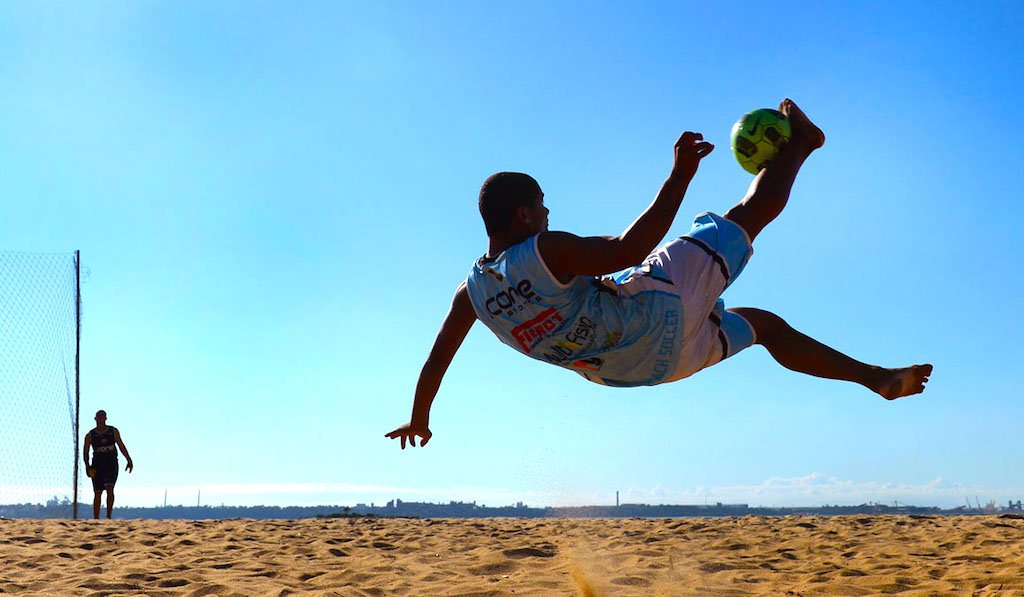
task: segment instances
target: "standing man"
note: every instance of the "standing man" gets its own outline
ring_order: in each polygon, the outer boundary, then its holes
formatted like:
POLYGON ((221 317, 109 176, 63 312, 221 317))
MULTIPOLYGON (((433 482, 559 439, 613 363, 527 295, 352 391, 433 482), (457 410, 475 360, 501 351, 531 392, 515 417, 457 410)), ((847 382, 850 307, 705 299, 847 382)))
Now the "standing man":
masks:
POLYGON ((117 480, 119 467, 117 453, 118 448, 127 460, 126 469, 130 474, 133 469, 133 463, 117 428, 106 425, 106 411, 98 410, 95 416, 97 426, 85 435, 83 454, 87 473, 92 480, 94 492, 93 510, 94 520, 99 518, 101 499, 103 491, 107 491, 106 508, 106 518, 111 519, 114 501, 114 487, 117 480), (93 452, 92 466, 89 462, 89 451, 91 445, 93 452))

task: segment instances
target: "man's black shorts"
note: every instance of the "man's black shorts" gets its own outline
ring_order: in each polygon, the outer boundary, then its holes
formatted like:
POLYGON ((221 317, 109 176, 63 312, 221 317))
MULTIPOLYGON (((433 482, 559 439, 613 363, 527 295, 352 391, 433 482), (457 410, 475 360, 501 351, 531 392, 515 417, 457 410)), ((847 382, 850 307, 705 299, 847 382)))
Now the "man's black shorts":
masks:
POLYGON ((97 470, 92 478, 92 482, 94 491, 100 491, 104 490, 106 486, 114 486, 117 480, 119 468, 118 463, 118 459, 115 458, 111 459, 94 459, 93 465, 97 470))

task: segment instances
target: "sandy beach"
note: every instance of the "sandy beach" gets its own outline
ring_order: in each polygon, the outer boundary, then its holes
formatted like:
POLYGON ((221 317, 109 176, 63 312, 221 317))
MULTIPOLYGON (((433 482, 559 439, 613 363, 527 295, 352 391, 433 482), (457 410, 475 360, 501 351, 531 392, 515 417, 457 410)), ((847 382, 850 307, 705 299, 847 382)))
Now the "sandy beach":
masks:
POLYGON ((1024 595, 1024 517, 1017 515, 953 517, 894 516, 690 518, 678 519, 393 519, 381 518, 193 521, 0 519, 0 593, 39 595, 275 595, 308 594, 358 596, 647 595, 1024 595))

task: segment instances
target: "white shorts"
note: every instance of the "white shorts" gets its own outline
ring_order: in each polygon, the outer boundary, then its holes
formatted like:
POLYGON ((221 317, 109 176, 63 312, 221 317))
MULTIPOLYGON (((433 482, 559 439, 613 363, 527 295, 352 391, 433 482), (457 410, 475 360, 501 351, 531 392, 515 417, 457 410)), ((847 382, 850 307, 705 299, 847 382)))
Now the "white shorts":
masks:
POLYGON ((690 232, 656 250, 645 262, 658 267, 671 278, 672 284, 682 303, 683 315, 683 339, 676 370, 667 381, 673 381, 687 377, 700 370, 723 360, 752 345, 756 338, 752 326, 741 316, 726 310, 720 295, 742 271, 753 252, 751 241, 745 230, 734 222, 707 211, 697 216, 690 232))

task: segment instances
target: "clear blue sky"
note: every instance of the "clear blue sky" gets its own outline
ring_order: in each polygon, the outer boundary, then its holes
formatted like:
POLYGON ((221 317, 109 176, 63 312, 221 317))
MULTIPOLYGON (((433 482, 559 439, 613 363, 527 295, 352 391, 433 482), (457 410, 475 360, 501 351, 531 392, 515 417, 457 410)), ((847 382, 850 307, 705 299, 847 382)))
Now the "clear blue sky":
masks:
POLYGON ((1024 14, 1016 2, 808 3, 785 10, 760 3, 602 2, 198 2, 3 3, 0 9, 0 250, 45 252, 81 250, 84 265, 83 432, 96 409, 105 408, 135 458, 136 472, 118 482, 119 503, 145 505, 168 501, 240 504, 379 503, 389 499, 551 505, 629 501, 688 503, 708 501, 810 505, 873 501, 945 505, 1024 498, 1019 425, 1024 416, 1017 374, 1021 352, 1020 145, 1024 14), (828 144, 805 165, 785 213, 757 241, 753 261, 726 295, 727 304, 771 308, 799 328, 863 360, 891 366, 930 361, 936 370, 925 394, 890 404, 855 385, 800 376, 780 368, 759 346, 683 382, 651 388, 609 389, 514 353, 477 324, 451 366, 433 410, 431 445, 404 452, 382 435, 408 418, 415 380, 457 284, 487 245, 475 203, 480 182, 497 170, 529 171, 544 187, 552 228, 583 234, 618 234, 647 206, 670 168, 673 142, 683 130, 699 130, 718 148, 701 166, 670 235, 685 233, 695 212, 728 210, 751 182, 727 148, 730 125, 749 109, 774 105, 792 96, 828 134, 828 144))

